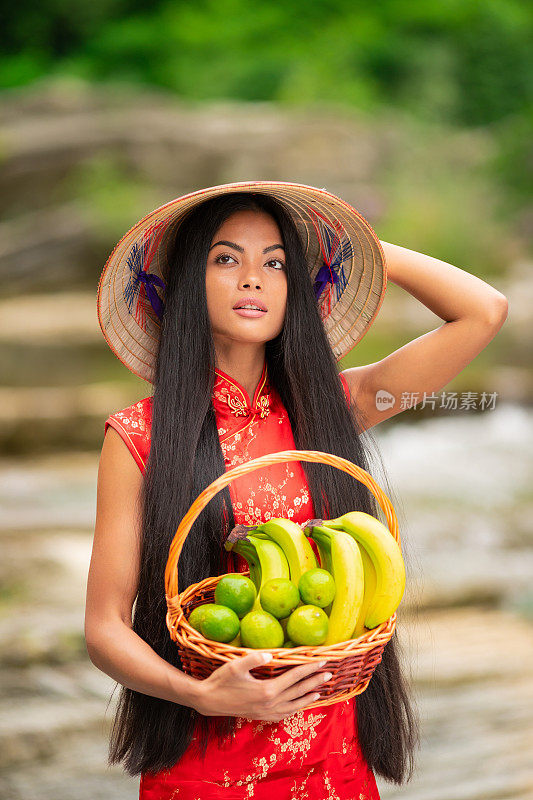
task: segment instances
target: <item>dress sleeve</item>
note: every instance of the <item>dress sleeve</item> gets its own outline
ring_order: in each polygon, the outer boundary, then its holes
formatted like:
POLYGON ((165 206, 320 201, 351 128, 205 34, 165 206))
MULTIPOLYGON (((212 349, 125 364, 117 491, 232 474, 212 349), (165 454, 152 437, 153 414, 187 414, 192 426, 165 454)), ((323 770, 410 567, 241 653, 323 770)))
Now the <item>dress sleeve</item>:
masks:
POLYGON ((349 388, 346 379, 342 373, 339 373, 339 377, 341 381, 342 385, 344 389, 348 405, 350 406, 351 402, 351 397, 349 388))
POLYGON ((142 473, 144 474, 149 453, 150 447, 151 407, 151 398, 146 398, 133 405, 111 415, 105 420, 104 429, 104 437, 108 427, 113 427, 119 434, 125 443, 142 473))

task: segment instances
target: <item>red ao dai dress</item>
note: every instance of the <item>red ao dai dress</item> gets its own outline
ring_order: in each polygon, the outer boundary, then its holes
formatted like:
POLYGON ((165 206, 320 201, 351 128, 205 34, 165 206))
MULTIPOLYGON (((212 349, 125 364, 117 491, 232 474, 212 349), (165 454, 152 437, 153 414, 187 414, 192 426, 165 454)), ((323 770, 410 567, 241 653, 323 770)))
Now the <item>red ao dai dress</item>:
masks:
MULTIPOLYGON (((139 800, 246 800, 380 800, 375 778, 361 751, 354 711, 355 698, 335 704, 299 711, 277 723, 237 717, 236 736, 221 749, 216 740, 209 744, 204 760, 195 749, 194 741, 179 761, 169 770, 155 774, 145 773, 140 777, 139 800)), ((226 470, 265 454, 296 447, 287 413, 274 386, 269 383, 266 360, 251 404, 247 392, 232 378, 217 368, 212 397, 226 470)), ((287 462, 251 472, 229 484, 235 522, 248 525, 262 522, 272 517, 286 517, 300 524, 316 516, 301 462, 287 462)), ((108 417, 104 425, 114 427, 124 440, 143 474, 150 449, 151 397, 146 398, 108 417)), ((229 552, 227 571, 243 571, 248 567, 240 556, 229 552)), ((349 392, 344 376, 339 375, 348 399, 349 392)))

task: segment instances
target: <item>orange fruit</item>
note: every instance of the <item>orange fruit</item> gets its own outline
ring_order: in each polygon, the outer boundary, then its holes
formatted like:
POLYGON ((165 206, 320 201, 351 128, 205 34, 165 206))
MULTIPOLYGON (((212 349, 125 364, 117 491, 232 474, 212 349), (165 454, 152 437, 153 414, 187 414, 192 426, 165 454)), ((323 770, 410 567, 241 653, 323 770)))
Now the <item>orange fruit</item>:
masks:
POLYGON ((287 637, 297 645, 314 646, 323 644, 327 636, 329 624, 329 620, 323 609, 317 606, 308 604, 299 607, 293 611, 288 621, 287 628, 287 637))
POLYGON ((220 578, 216 586, 214 594, 215 603, 226 606, 234 610, 238 617, 241 618, 251 610, 256 598, 256 589, 252 580, 248 577, 239 573, 228 573, 220 578))

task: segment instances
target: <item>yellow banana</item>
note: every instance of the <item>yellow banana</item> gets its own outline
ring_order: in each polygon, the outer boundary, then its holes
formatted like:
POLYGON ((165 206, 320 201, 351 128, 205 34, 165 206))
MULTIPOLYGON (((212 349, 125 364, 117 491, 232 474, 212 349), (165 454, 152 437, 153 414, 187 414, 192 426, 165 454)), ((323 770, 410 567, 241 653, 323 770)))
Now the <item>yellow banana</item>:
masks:
POLYGON ((361 553, 356 541, 343 530, 333 530, 324 526, 316 526, 311 528, 311 537, 328 555, 331 566, 331 573, 335 581, 336 591, 329 615, 329 625, 327 637, 324 643, 326 645, 347 641, 351 638, 362 606, 364 594, 364 573, 361 553))
POLYGON ((316 543, 320 558, 320 567, 330 572, 331 574, 331 560, 330 553, 322 545, 317 542, 316 543))
POLYGON ((257 596, 252 610, 262 610, 259 598, 261 589, 267 581, 276 578, 284 578, 289 579, 290 572, 288 562, 283 550, 277 543, 271 540, 249 535, 248 539, 255 550, 260 564, 261 576, 260 585, 257 589, 257 596))
POLYGON ((359 511, 351 511, 335 519, 324 521, 324 526, 336 530, 343 530, 352 536, 367 552, 375 569, 376 579, 375 591, 367 609, 364 624, 369 629, 377 626, 388 619, 397 609, 402 599, 405 588, 405 566, 400 546, 385 525, 372 515, 359 511))
POLYGON ((291 520, 283 518, 273 518, 255 527, 253 534, 259 533, 259 538, 263 538, 260 533, 265 534, 282 548, 289 565, 290 575, 290 580, 298 586, 301 575, 308 570, 318 566, 314 552, 304 532, 300 526, 291 520))
POLYGON ((367 552, 365 547, 361 546, 357 543, 361 553, 364 571, 364 596, 362 605, 352 637, 353 639, 358 638, 366 632, 365 620, 370 603, 376 591, 376 572, 371 559, 367 552))

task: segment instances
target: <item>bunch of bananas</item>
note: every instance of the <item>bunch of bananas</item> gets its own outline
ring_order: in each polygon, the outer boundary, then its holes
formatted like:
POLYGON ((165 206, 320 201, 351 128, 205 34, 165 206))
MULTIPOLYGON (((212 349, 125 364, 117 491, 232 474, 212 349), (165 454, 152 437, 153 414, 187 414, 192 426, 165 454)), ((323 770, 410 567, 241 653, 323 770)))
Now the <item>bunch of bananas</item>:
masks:
POLYGON ((225 543, 226 549, 235 551, 247 561, 257 592, 253 610, 261 611, 261 591, 267 582, 276 579, 290 579, 297 587, 303 574, 318 567, 328 571, 334 577, 335 593, 333 600, 324 610, 328 617, 328 629, 324 644, 329 645, 357 638, 388 619, 400 604, 405 588, 405 568, 400 546, 387 528, 376 518, 364 512, 352 511, 332 520, 312 520, 303 528, 289 519, 274 518, 255 526, 236 525, 225 543), (316 543, 322 563, 318 564, 308 536, 316 543))
POLYGON ((326 645, 361 636, 366 630, 374 628, 386 620, 395 612, 401 601, 405 588, 405 567, 400 547, 388 529, 378 519, 364 512, 352 511, 339 517, 305 529, 317 544, 322 564, 334 577, 338 590, 329 612, 330 624, 326 645))
POLYGON ((284 518, 273 518, 266 522, 249 528, 238 526, 241 538, 228 537, 225 544, 226 549, 235 551, 247 561, 250 571, 250 576, 256 586, 257 594, 254 609, 261 609, 259 598, 263 586, 271 579, 283 578, 289 579, 297 586, 303 573, 318 566, 314 552, 302 528, 292 521, 284 518))

